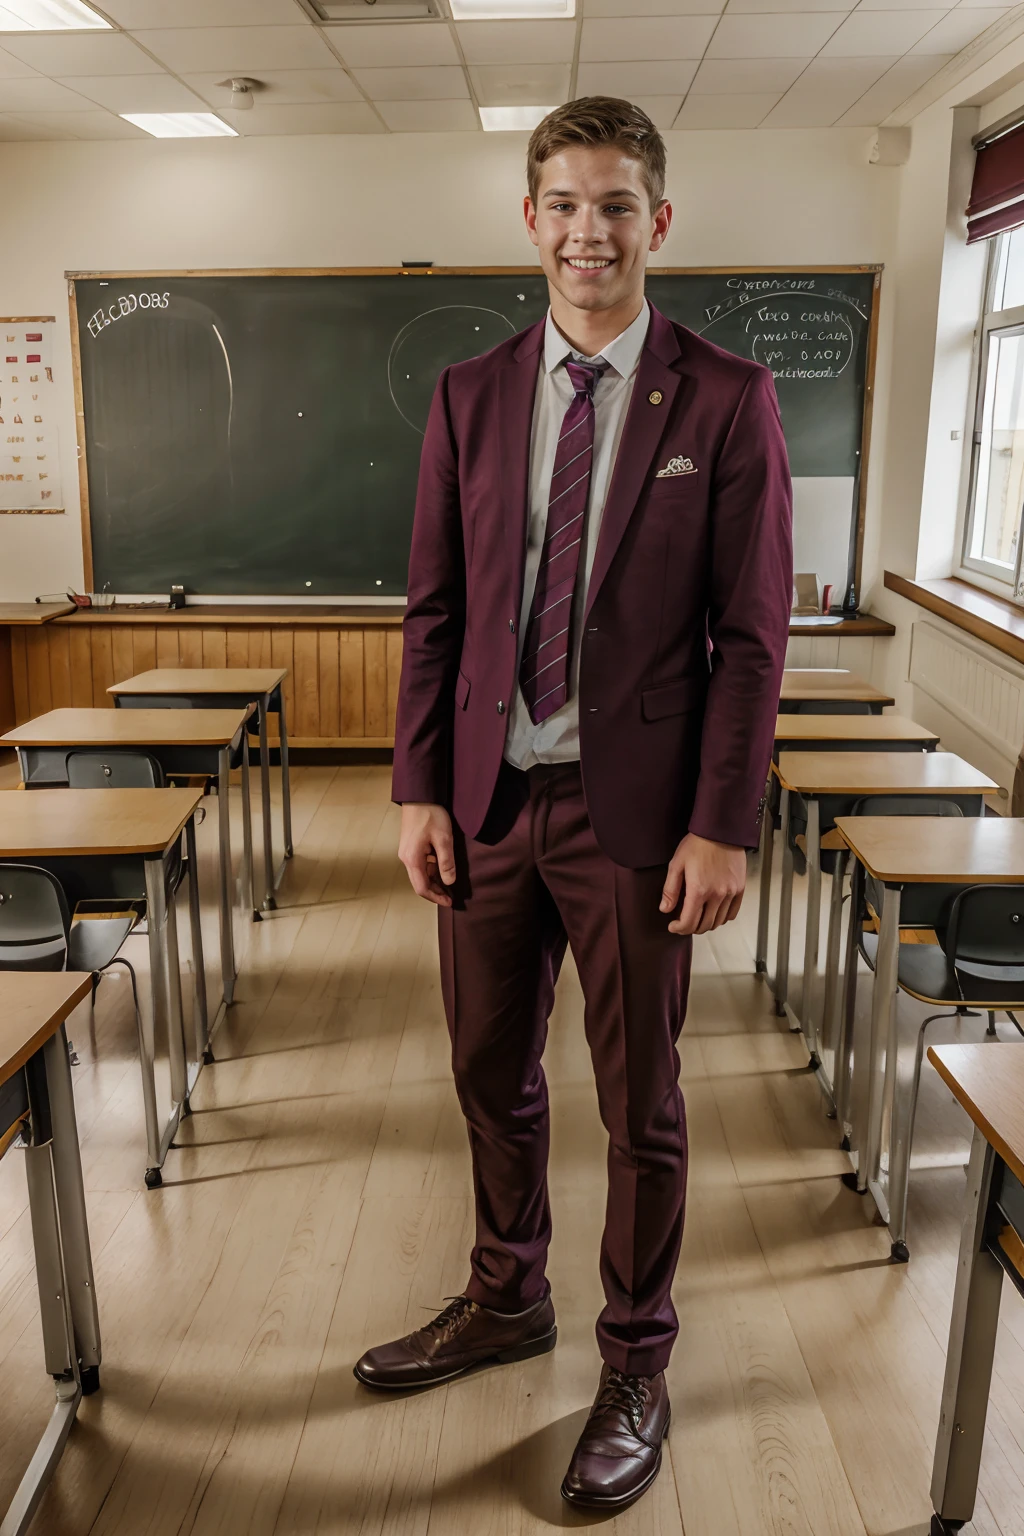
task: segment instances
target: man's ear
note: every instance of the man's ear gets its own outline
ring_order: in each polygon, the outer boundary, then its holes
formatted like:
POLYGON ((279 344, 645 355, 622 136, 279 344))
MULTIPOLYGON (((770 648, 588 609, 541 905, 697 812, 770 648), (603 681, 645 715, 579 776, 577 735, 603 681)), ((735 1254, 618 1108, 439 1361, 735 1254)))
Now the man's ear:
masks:
POLYGON ((659 250, 667 237, 672 222, 673 212, 671 205, 667 200, 663 199, 654 213, 654 226, 650 246, 652 252, 659 250))
POLYGON ((524 217, 529 237, 535 246, 540 245, 536 227, 537 214, 531 197, 527 194, 524 199, 524 217))

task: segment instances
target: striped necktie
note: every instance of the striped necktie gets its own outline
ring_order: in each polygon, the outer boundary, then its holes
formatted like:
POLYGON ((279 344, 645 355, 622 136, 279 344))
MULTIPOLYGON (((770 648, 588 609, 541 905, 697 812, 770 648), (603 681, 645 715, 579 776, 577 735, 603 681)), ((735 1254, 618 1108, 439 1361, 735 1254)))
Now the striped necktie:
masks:
POLYGON ((556 449, 549 496, 546 533, 527 628, 519 676, 520 686, 533 724, 539 724, 564 705, 567 699, 573 604, 588 501, 593 454, 595 412, 592 394, 604 368, 567 361, 565 366, 575 394, 566 411, 556 449))

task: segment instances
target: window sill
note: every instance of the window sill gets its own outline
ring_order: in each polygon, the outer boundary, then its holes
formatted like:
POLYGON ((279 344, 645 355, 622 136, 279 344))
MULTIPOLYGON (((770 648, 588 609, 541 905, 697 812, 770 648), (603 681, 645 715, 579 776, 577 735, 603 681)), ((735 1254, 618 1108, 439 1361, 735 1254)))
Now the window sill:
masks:
POLYGON ((1024 664, 1024 609, 1007 599, 996 596, 957 578, 917 581, 886 571, 884 575, 884 586, 917 604, 1018 662, 1024 664))

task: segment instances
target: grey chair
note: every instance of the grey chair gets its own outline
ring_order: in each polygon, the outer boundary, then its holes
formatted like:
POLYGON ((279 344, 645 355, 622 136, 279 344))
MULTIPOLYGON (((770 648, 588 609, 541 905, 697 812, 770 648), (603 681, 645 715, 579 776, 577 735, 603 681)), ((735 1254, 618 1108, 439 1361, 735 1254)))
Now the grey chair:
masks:
POLYGON ((143 788, 164 787, 166 782, 162 767, 157 759, 140 750, 80 749, 68 753, 66 760, 68 786, 74 788, 143 788))

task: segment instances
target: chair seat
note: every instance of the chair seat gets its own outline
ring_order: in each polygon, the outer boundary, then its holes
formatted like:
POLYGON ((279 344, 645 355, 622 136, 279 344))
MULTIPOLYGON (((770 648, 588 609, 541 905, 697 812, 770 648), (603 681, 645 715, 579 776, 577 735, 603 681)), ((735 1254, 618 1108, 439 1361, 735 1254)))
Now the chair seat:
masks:
MULTIPOLYGON (((899 944, 898 984, 901 989, 922 1002, 999 1009, 1024 1007, 1024 967, 965 967, 962 963, 955 971, 940 945, 899 944)), ((877 960, 878 936, 868 932, 862 935, 862 947, 868 964, 875 970, 877 960)))
POLYGON ((123 916, 104 918, 87 918, 72 923, 68 944, 68 970, 101 972, 110 964, 131 932, 137 920, 136 913, 123 916))

